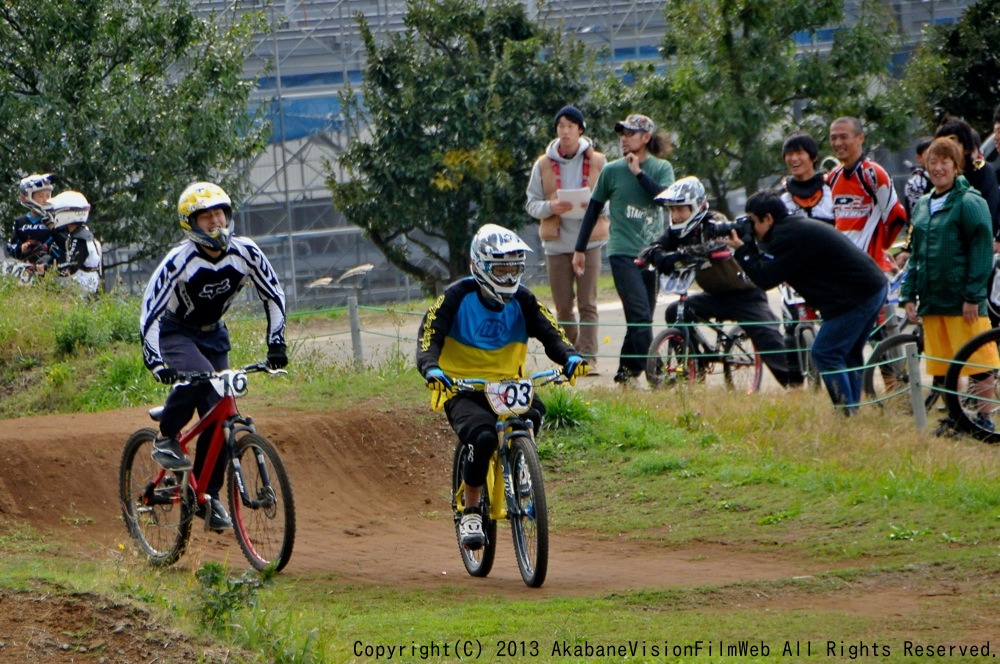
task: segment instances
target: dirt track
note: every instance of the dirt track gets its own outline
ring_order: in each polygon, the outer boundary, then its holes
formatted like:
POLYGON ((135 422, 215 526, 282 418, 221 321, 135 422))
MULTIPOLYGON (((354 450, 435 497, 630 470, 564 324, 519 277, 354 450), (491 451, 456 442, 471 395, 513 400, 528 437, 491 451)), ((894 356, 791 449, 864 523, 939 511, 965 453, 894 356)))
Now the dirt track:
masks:
MULTIPOLYGON (((458 555, 446 497, 453 437, 443 417, 425 430, 414 432, 413 413, 382 410, 287 415, 256 413, 259 430, 278 445, 288 465, 296 500, 298 525, 294 554, 285 575, 334 574, 345 581, 390 584, 395 587, 433 587, 452 584, 479 588, 484 592, 524 592, 504 525, 496 564, 490 578, 476 581, 467 576, 458 555)), ((78 414, 0 421, 0 460, 5 468, 0 481, 0 516, 25 521, 63 541, 67 550, 99 558, 127 541, 117 502, 117 471, 121 446, 131 432, 149 424, 143 408, 95 414, 78 414)), ((622 539, 610 541, 559 527, 558 505, 551 507, 554 530, 548 578, 541 594, 545 596, 591 594, 627 588, 686 586, 811 575, 826 570, 820 565, 773 554, 750 554, 713 543, 673 551, 622 539)), ((217 535, 197 530, 180 565, 197 567, 203 559, 226 559, 236 568, 245 564, 231 534, 217 535)))

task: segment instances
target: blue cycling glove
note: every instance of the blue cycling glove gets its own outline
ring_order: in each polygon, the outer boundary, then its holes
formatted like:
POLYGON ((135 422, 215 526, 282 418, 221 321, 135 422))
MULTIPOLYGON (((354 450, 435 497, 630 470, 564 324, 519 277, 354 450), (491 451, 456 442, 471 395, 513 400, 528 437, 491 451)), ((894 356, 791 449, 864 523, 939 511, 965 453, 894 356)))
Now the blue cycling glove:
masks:
POLYGON ((576 378, 586 375, 589 371, 589 365, 580 355, 571 355, 567 360, 563 368, 563 373, 569 380, 571 386, 575 385, 576 378))
POLYGON ((427 371, 425 375, 426 384, 428 388, 437 391, 445 391, 450 390, 453 386, 452 380, 439 368, 435 367, 427 371))

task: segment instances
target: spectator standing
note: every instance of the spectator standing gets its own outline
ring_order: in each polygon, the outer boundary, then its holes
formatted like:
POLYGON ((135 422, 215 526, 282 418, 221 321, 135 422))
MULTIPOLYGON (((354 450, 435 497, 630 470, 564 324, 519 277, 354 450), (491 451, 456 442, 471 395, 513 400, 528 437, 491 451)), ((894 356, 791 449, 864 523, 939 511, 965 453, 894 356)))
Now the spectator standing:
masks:
POLYGON ((834 200, 835 226, 858 247, 870 255, 884 272, 894 269, 894 264, 888 253, 890 246, 907 222, 906 211, 897 196, 890 176, 879 164, 864 158, 863 149, 865 137, 861 121, 854 117, 840 117, 832 122, 830 128, 830 144, 841 165, 827 176, 834 200))
POLYGON ((933 187, 926 170, 924 160, 924 153, 934 139, 930 137, 923 137, 918 142, 915 148, 915 156, 917 161, 906 183, 904 190, 905 195, 904 202, 908 218, 912 219, 912 213, 919 199, 929 192, 933 187))
POLYGON ((1000 169, 997 168, 998 155, 1000 155, 1000 104, 994 110, 992 121, 993 133, 992 132, 993 143, 992 147, 984 157, 994 165, 994 170, 997 172, 998 182, 1000 182, 1000 169))
POLYGON ((810 134, 803 132, 794 132, 787 137, 782 147, 782 157, 790 173, 781 182, 781 198, 791 214, 798 214, 833 225, 835 221, 834 206, 831 188, 826 181, 826 174, 815 166, 818 155, 818 144, 810 134))
POLYGON ((733 231, 725 243, 734 249, 737 261, 752 281, 761 289, 770 289, 784 281, 796 290, 808 304, 821 312, 824 321, 817 334, 811 352, 814 363, 819 370, 833 403, 842 407, 845 415, 855 414, 860 400, 864 348, 887 294, 887 282, 880 268, 869 255, 859 250, 846 236, 827 225, 798 215, 789 215, 785 205, 774 192, 762 191, 751 196, 746 203, 746 211, 753 223, 754 241, 746 243, 733 231))
MULTIPOLYGON (((979 138, 970 125, 962 119, 950 118, 940 125, 935 133, 935 137, 953 137, 963 150, 964 166, 961 173, 972 187, 979 192, 986 202, 989 210, 993 235, 995 244, 1000 236, 1000 188, 993 165, 985 161, 979 151, 979 138)), ((993 249, 1000 250, 1000 244, 993 249)))
POLYGON ((553 122, 557 138, 550 142, 544 154, 535 161, 527 189, 526 212, 540 221, 539 234, 546 257, 547 274, 558 319, 570 342, 590 364, 591 373, 595 371, 598 346, 597 284, 601 268, 601 249, 608 241, 610 221, 606 215, 600 215, 586 246, 584 273, 578 276, 573 267, 573 256, 586 205, 575 206, 574 202, 559 200, 559 191, 593 189, 605 165, 605 155, 595 150, 590 139, 584 136, 586 126, 583 114, 574 106, 566 106, 558 111, 553 122))
POLYGON ((643 247, 653 242, 663 231, 663 210, 653 199, 674 181, 673 167, 669 162, 656 156, 664 148, 662 135, 654 135, 655 123, 645 115, 633 114, 615 125, 623 157, 606 165, 596 184, 576 241, 573 265, 577 275, 582 275, 586 268, 586 253, 592 232, 605 205, 609 205, 610 220, 609 261, 616 290, 622 302, 627 328, 614 381, 622 384, 641 375, 645 368, 645 360, 652 342, 652 321, 656 298, 656 274, 635 264, 635 260, 643 247))
MULTIPOLYGON (((965 157, 963 147, 950 137, 939 137, 927 149, 926 165, 934 190, 920 199, 914 211, 909 270, 900 295, 910 322, 922 317, 927 371, 940 386, 949 364, 933 358, 952 358, 960 347, 975 335, 990 329, 986 302, 988 281, 992 267, 992 227, 987 203, 960 174, 965 157)), ((1000 358, 992 345, 969 358, 970 363, 979 367, 965 367, 962 372, 978 385, 977 393, 984 396, 994 393, 994 371, 982 371, 981 367, 1000 368, 1000 358)), ((983 399, 976 424, 981 428, 994 429, 989 413, 993 405, 983 399)))

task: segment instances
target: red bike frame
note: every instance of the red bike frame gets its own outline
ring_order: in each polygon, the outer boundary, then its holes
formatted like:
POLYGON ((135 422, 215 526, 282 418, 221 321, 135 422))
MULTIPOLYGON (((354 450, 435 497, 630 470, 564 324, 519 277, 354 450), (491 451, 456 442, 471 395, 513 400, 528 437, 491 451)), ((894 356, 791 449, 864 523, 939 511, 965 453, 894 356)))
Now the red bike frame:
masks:
POLYGON ((188 442, 196 446, 199 435, 210 427, 215 427, 200 475, 195 477, 193 471, 189 474, 189 482, 196 495, 198 504, 204 504, 206 500, 206 495, 199 492, 199 486, 207 486, 213 472, 217 460, 227 442, 226 430, 229 427, 223 426, 232 418, 239 418, 235 397, 231 394, 227 394, 217 403, 190 429, 181 433, 178 440, 183 451, 188 453, 188 442))

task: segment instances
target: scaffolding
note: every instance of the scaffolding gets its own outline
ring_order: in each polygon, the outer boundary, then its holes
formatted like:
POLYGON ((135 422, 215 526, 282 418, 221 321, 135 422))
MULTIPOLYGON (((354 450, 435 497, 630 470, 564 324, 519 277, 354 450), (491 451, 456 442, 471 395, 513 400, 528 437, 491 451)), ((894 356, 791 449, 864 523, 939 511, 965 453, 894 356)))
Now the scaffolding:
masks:
MULTIPOLYGON (((195 10, 218 21, 233 21, 241 12, 265 9, 272 32, 259 38, 246 64, 246 76, 260 83, 251 101, 255 108, 263 108, 273 127, 273 137, 265 150, 251 163, 241 165, 249 177, 250 194, 239 207, 238 228, 264 247, 282 278, 292 308, 337 304, 355 291, 352 286, 341 292, 327 286, 309 287, 317 283, 335 283, 337 277, 356 265, 371 263, 376 267, 367 275, 366 302, 418 295, 417 286, 387 263, 378 251, 332 207, 326 177, 343 178, 336 168, 336 158, 353 139, 342 113, 339 95, 347 83, 360 84, 365 58, 356 16, 363 15, 378 40, 404 30, 405 0, 339 0, 254 2, 194 0, 195 10)), ((659 49, 666 28, 662 0, 527 0, 529 15, 582 41, 610 68, 632 60, 660 60, 659 49)), ((892 10, 910 49, 927 26, 956 20, 969 0, 891 1, 892 10)), ((835 27, 797 39, 802 49, 820 48, 831 40, 835 27)), ((854 21, 859 1, 846 2, 847 23, 854 21)))

